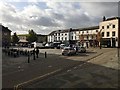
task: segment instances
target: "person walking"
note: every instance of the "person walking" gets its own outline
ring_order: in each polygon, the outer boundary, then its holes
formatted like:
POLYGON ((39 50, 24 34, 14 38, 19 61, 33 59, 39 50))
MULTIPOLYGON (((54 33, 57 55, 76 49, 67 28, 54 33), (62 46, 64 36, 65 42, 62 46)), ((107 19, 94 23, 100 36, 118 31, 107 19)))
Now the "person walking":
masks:
POLYGON ((36 57, 38 58, 39 53, 39 49, 37 47, 36 49, 36 57))

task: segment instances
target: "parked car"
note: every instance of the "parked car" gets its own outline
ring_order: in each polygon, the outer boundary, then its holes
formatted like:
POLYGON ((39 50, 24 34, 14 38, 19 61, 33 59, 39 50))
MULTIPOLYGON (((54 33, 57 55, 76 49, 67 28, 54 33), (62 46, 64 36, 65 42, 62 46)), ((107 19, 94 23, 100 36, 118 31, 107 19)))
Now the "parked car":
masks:
POLYGON ((81 52, 85 53, 86 52, 86 48, 81 46, 75 48, 78 48, 76 50, 77 52, 81 52))
POLYGON ((54 48, 52 44, 50 43, 46 43, 45 46, 45 48, 54 48))
POLYGON ((65 44, 60 44, 60 49, 63 49, 65 46, 65 44))
POLYGON ((64 47, 64 49, 62 49, 62 55, 72 55, 76 54, 76 52, 75 48, 69 47, 64 47))

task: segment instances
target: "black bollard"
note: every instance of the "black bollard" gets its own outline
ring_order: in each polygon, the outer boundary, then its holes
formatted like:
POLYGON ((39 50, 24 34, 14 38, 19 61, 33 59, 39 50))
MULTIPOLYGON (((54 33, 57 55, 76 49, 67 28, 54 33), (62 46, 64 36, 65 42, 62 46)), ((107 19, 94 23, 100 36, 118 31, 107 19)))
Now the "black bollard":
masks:
POLYGON ((47 58, 47 53, 45 51, 45 58, 47 58))
POLYGON ((30 54, 28 50, 28 63, 30 63, 30 54))

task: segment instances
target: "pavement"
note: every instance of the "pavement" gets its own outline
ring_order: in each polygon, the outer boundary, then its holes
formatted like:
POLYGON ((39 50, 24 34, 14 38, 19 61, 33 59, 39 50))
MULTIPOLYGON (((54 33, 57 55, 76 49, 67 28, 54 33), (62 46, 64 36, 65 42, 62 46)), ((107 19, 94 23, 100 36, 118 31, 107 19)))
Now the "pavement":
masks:
POLYGON ((62 56, 60 50, 51 50, 53 49, 46 50, 44 49, 40 50, 40 54, 38 59, 34 60, 33 60, 31 55, 30 63, 27 63, 27 57, 11 58, 7 56, 3 55, 3 60, 4 60, 2 65, 3 69, 3 88, 9 88, 17 85, 21 85, 27 88, 72 88, 85 88, 89 87, 98 88, 104 87, 105 88, 111 87, 114 88, 118 87, 118 70, 119 72, 118 64, 117 49, 115 48, 110 48, 112 49, 106 48, 102 49, 96 48, 89 48, 87 53, 80 53, 74 56, 69 56, 71 57, 66 56, 62 56), (62 69, 63 71, 59 73, 52 76, 49 76, 49 78, 41 80, 38 82, 36 82, 26 86, 23 84, 20 84, 31 80, 34 80, 34 78, 42 76, 51 74, 62 69), (44 54, 45 50, 48 54, 47 58, 44 57, 44 54), (69 68, 66 67, 71 67, 69 68))
MULTIPOLYGON (((117 53, 115 49, 110 49, 110 51, 103 54, 97 57, 92 59, 89 61, 84 63, 84 64, 76 66, 70 69, 65 71, 66 72, 61 73, 49 78, 39 82, 26 86, 26 88, 118 88, 118 73, 120 69, 118 66, 118 60, 117 53)), ((105 52, 107 49, 103 51, 105 52)))

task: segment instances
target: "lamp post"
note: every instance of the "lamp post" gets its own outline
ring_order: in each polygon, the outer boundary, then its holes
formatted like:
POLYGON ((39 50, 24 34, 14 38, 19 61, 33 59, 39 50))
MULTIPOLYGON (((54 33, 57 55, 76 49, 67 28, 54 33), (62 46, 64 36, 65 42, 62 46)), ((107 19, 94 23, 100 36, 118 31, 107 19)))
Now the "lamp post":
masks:
MULTIPOLYGON (((120 55, 119 51, 120 47, 120 25, 119 27, 120 23, 120 18, 118 18, 118 40, 117 38, 118 44, 118 58, 120 55)), ((120 7, 120 2, 118 4, 120 7)), ((119 9, 119 8, 118 7, 118 9, 119 9)))
POLYGON ((111 37, 111 47, 113 47, 112 43, 113 45, 112 41, 112 38, 114 37, 111 37))

